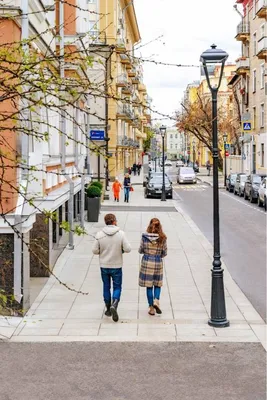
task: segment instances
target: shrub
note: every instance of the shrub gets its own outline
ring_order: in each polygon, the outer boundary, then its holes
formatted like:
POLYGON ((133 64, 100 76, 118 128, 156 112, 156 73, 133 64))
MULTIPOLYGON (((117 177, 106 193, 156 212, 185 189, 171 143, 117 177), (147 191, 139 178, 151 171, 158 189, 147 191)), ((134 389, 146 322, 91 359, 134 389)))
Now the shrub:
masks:
POLYGON ((92 198, 96 198, 101 197, 101 189, 98 187, 94 185, 90 185, 87 189, 87 197, 92 198))
POLYGON ((98 187, 102 192, 103 186, 103 184, 99 181, 94 181, 91 183, 91 187, 92 186, 98 187))

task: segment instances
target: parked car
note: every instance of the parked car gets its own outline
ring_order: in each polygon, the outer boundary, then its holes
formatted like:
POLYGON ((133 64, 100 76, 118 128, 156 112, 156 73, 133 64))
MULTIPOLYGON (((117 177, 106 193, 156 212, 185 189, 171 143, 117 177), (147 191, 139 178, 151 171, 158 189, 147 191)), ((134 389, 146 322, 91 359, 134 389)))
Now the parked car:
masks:
POLYGON ((176 165, 176 167, 184 167, 184 162, 181 160, 177 160, 176 165))
MULTIPOLYGON (((146 176, 146 186, 147 184, 147 183, 150 179, 158 177, 162 177, 162 171, 156 170, 158 171, 152 170, 150 171, 148 176, 146 176)), ((169 178, 169 177, 167 173, 165 171, 165 176, 168 180, 169 178)))
POLYGON ((171 167, 172 166, 172 162, 170 160, 166 160, 164 165, 166 166, 170 166, 171 167))
POLYGON ((238 173, 237 176, 235 183, 234 190, 234 194, 236 195, 238 194, 241 198, 244 194, 244 190, 245 184, 247 177, 248 176, 244 173, 238 173))
MULTIPOLYGON (((162 175, 160 176, 155 176, 150 179, 147 183, 144 193, 145 198, 152 197, 161 197, 162 193, 163 178, 162 175)), ((172 183, 168 177, 167 175, 165 178, 165 189, 166 197, 172 199, 173 197, 173 192, 172 183)))
POLYGON ((193 183, 195 184, 197 182, 196 175, 192 167, 181 167, 178 169, 177 182, 177 183, 181 184, 182 183, 193 183))
POLYGON ((245 200, 249 199, 251 203, 255 202, 256 201, 258 197, 258 193, 262 178, 260 175, 256 174, 252 174, 247 177, 247 178, 244 189, 244 196, 245 200))
POLYGON ((258 205, 259 207, 263 206, 266 212, 267 208, 267 178, 265 177, 262 181, 259 188, 258 195, 258 205))
POLYGON ((228 175, 226 179, 226 191, 233 192, 234 192, 235 182, 236 184, 237 175, 236 173, 232 173, 228 175))

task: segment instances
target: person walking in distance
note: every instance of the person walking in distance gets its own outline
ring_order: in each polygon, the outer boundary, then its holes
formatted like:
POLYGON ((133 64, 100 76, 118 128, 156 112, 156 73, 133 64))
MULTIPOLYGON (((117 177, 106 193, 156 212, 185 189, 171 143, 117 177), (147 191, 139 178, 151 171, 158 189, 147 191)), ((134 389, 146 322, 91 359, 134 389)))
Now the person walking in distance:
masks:
POLYGON ((167 256, 167 238, 163 231, 159 219, 153 218, 150 222, 146 232, 142 236, 139 250, 139 254, 143 254, 139 276, 139 286, 146 287, 147 297, 149 308, 148 313, 151 315, 155 315, 155 310, 158 315, 162 313, 159 302, 160 298, 161 289, 163 282, 163 258, 167 256))
POLYGON ((93 254, 99 255, 99 259, 103 286, 103 296, 106 307, 105 316, 112 316, 113 321, 116 322, 120 319, 117 310, 121 295, 122 287, 122 277, 123 253, 128 253, 131 251, 131 247, 126 238, 125 234, 117 225, 116 215, 112 214, 107 214, 104 218, 106 226, 96 234, 92 249, 93 254), (111 297, 111 280, 113 283, 113 294, 111 297))
POLYGON ((137 169, 137 165, 138 164, 134 163, 132 168, 134 175, 135 177, 136 175, 137 169))
POLYGON ((210 162, 208 161, 207 160, 207 164, 206 164, 208 172, 208 176, 210 176, 211 166, 210 162))
POLYGON ((129 174, 125 174, 123 186, 124 186, 124 202, 129 202, 129 196, 131 185, 131 180, 129 174))
POLYGON ((142 166, 140 162, 139 161, 137 166, 138 176, 140 176, 140 174, 142 166))
POLYGON ((114 201, 115 201, 119 202, 121 186, 121 184, 118 179, 117 177, 116 177, 114 182, 112 186, 112 190, 114 195, 114 201))

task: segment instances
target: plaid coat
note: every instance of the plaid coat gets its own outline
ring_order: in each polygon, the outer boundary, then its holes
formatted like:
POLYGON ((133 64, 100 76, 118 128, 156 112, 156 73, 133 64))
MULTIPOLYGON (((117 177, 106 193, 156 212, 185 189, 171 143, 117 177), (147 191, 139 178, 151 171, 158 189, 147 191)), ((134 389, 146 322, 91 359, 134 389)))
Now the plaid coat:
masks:
POLYGON ((144 287, 150 287, 157 286, 161 287, 163 284, 163 263, 162 258, 167 255, 167 243, 166 241, 161 244, 158 243, 158 235, 156 234, 145 233, 142 236, 139 252, 141 254, 143 254, 139 276, 139 286, 144 287))

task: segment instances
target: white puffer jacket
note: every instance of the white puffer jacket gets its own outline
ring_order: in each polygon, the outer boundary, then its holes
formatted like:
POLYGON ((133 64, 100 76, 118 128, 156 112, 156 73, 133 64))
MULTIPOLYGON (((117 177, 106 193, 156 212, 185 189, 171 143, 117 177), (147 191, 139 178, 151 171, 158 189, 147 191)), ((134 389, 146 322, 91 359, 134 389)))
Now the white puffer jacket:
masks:
POLYGON ((99 255, 100 266, 104 268, 121 268, 123 265, 123 252, 128 253, 131 251, 131 247, 129 243, 126 238, 125 233, 118 227, 114 225, 108 225, 102 229, 104 230, 98 232, 96 235, 92 250, 93 254, 99 255))

